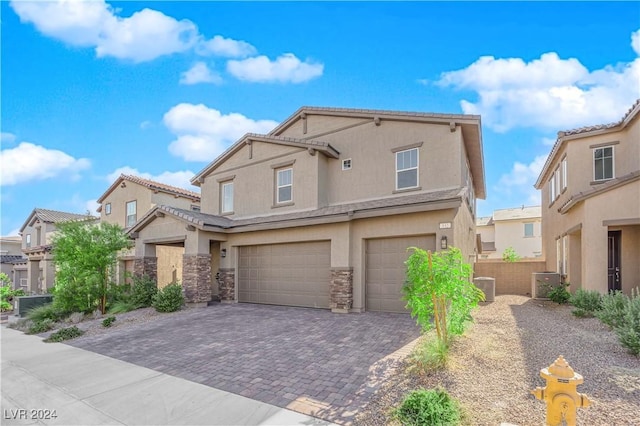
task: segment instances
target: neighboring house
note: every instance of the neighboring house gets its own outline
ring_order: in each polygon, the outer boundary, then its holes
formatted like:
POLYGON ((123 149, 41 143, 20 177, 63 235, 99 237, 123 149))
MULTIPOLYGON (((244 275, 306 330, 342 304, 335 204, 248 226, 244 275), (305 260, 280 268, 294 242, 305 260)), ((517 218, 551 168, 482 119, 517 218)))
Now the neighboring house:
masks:
MULTIPOLYGON (((167 205, 187 210, 200 211, 200 195, 195 192, 135 176, 121 174, 97 201, 99 205, 98 210, 101 222, 117 224, 126 229, 134 225, 140 217, 157 205, 167 205)), ((160 266, 157 272, 157 285, 161 288, 170 283, 180 281, 182 273, 182 258, 184 250, 183 246, 159 245, 157 251, 158 262, 160 266)), ((134 249, 122 253, 119 257, 118 274, 121 281, 123 280, 125 271, 133 274, 134 249)))
POLYGON ((21 269, 24 269, 25 276, 23 277, 21 272, 16 273, 15 269, 16 265, 24 264, 26 262, 26 258, 23 254, 21 249, 22 239, 20 236, 8 236, 6 237, 0 237, 0 271, 6 274, 11 280, 13 288, 20 288, 23 283, 26 287, 26 267, 21 269))
POLYGON ((510 247, 523 259, 539 258, 542 253, 541 222, 541 206, 527 207, 523 207, 495 210, 492 217, 479 217, 476 222, 476 231, 480 240, 481 251, 478 259, 501 259, 505 250, 510 247))
POLYGON ((326 308, 339 312, 382 311, 405 312, 401 289, 405 278, 405 261, 409 254, 406 248, 415 246, 434 251, 451 246, 460 247, 466 262, 475 259, 475 197, 485 198, 485 188, 480 116, 327 108, 302 107, 267 135, 247 134, 195 176, 191 183, 201 187, 201 213, 168 206, 157 206, 140 219, 129 232, 136 240, 135 274, 156 275, 158 270, 157 245, 180 245, 184 247, 182 282, 187 303, 202 306, 215 295, 223 301, 232 301, 326 308))
POLYGON ((26 265, 26 291, 38 294, 45 293, 54 285, 55 271, 53 260, 51 241, 56 229, 56 223, 78 220, 86 220, 97 221, 96 217, 86 215, 35 208, 20 229, 22 240, 21 250, 28 258, 26 265))
POLYGON ((628 294, 632 288, 640 286, 640 131, 640 101, 639 99, 620 121, 610 124, 586 127, 557 133, 558 137, 534 187, 542 191, 543 249, 547 263, 547 268, 565 275, 573 290, 580 288, 604 292, 614 290, 621 290, 628 294))

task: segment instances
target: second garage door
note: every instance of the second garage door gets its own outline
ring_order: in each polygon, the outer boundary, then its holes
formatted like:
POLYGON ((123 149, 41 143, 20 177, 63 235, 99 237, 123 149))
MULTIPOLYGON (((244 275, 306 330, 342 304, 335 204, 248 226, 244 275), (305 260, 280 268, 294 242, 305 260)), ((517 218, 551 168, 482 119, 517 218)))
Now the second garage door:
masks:
POLYGON ((417 236, 393 238, 371 239, 366 241, 366 278, 365 293, 366 303, 365 310, 370 311, 399 312, 408 312, 405 308, 406 303, 402 298, 402 287, 406 278, 406 267, 404 263, 410 255, 406 248, 415 246, 427 250, 435 251, 435 235, 417 236))
POLYGON ((307 307, 329 308, 330 254, 330 241, 313 242, 249 246, 239 247, 239 257, 238 302, 244 302, 307 307))

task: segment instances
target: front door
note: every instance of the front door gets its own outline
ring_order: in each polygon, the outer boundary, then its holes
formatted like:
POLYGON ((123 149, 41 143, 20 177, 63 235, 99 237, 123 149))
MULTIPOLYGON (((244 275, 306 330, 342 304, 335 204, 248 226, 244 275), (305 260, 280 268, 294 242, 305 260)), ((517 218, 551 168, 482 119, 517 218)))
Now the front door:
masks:
POLYGON ((621 231, 608 231, 608 292, 617 291, 615 290, 621 291, 622 289, 620 272, 621 254, 621 231))

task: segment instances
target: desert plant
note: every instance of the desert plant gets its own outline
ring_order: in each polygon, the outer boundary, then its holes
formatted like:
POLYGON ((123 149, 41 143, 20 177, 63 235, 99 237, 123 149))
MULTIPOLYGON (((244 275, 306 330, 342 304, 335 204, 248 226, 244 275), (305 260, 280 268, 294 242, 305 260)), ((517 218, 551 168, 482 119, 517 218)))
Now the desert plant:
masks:
POLYGON ((26 313, 26 317, 36 323, 41 322, 48 319, 53 322, 61 320, 67 316, 65 312, 61 311, 52 303, 41 305, 31 309, 26 313))
POLYGON ((590 291, 579 289, 569 298, 569 303, 574 306, 572 313, 574 316, 581 317, 592 317, 602 308, 602 297, 600 293, 596 291, 590 291))
POLYGON ((116 317, 114 316, 109 316, 102 321, 102 326, 105 327, 109 327, 113 324, 112 323, 116 321, 116 317))
POLYGON ((6 273, 0 273, 0 283, 2 284, 0 287, 0 310, 3 312, 9 311, 13 309, 12 303, 15 296, 24 296, 25 292, 21 289, 12 289, 10 286, 10 280, 6 273))
POLYGON ((550 290, 548 291, 547 295, 550 300, 556 303, 561 304, 565 304, 569 302, 571 295, 567 289, 570 284, 568 283, 560 283, 559 285, 555 286, 550 290))
POLYGON ((627 304, 629 303, 629 297, 619 291, 615 291, 602 296, 601 303, 601 310, 596 313, 596 315, 601 321, 612 329, 622 323, 627 304))
POLYGON ((43 333, 50 330, 54 328, 54 321, 48 318, 37 322, 33 321, 31 326, 28 329, 26 333, 29 334, 38 334, 43 333))
POLYGON ((392 416, 398 420, 403 426, 421 426, 428 425, 449 426, 458 425, 461 420, 461 413, 459 405, 455 399, 451 398, 445 390, 441 389, 435 389, 431 390, 419 389, 411 392, 407 395, 399 407, 393 411, 392 416))
POLYGON ((43 341, 45 342, 59 342, 72 339, 80 336, 84 334, 84 331, 75 326, 71 326, 73 327, 63 328, 51 334, 48 338, 43 341))
POLYGON ((517 253, 513 247, 507 247, 504 251, 502 257, 503 261, 511 263, 519 261, 521 258, 517 253))
POLYGON ((169 284, 154 295, 152 306, 159 312, 173 312, 179 310, 184 303, 184 299, 181 285, 177 284, 169 284))
POLYGON ((403 286, 404 297, 407 302, 407 307, 411 309, 411 314, 422 328, 425 333, 435 326, 438 339, 447 347, 450 335, 459 335, 463 333, 468 321, 472 320, 470 313, 480 300, 484 300, 484 294, 469 279, 471 275, 471 266, 463 262, 461 251, 453 246, 447 251, 433 253, 418 248, 410 247, 413 252, 406 262, 407 268, 407 283, 403 286))
POLYGON ((108 313, 111 314, 116 314, 128 312, 134 310, 138 308, 132 301, 128 300, 126 301, 117 301, 113 303, 109 306, 108 313))
POLYGON ((632 290, 631 295, 625 307, 623 315, 619 324, 614 329, 615 332, 621 344, 628 349, 630 353, 637 356, 640 355, 640 291, 636 287, 635 292, 632 290))
POLYGON ((441 369, 445 367, 448 357, 448 351, 449 347, 443 342, 433 336, 425 336, 425 338, 414 350, 411 354, 410 359, 412 365, 417 372, 424 374, 432 371, 441 369))
POLYGON ((85 317, 85 314, 80 312, 74 312, 66 318, 65 322, 71 323, 73 324, 77 324, 83 321, 85 317))
POLYGON ((158 291, 156 282, 146 275, 145 276, 132 278, 133 284, 131 288, 130 301, 137 307, 147 307, 151 306, 153 302, 153 298, 158 291))

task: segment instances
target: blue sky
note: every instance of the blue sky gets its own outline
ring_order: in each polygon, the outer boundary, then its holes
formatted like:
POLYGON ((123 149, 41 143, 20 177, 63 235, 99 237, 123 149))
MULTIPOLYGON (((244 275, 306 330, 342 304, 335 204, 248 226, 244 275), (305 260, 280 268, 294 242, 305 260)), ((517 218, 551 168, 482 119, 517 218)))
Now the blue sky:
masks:
POLYGON ((487 198, 478 204, 480 215, 490 215, 493 209, 539 204, 539 194, 532 187, 559 130, 617 121, 640 95, 640 4, 636 2, 611 3, 579 2, 484 3, 442 2, 385 3, 273 2, 41 2, 0 2, 1 22, 1 235, 14 234, 34 207, 80 212, 96 208, 95 201, 122 171, 189 188, 189 179, 245 132, 266 132, 303 105, 429 112, 482 114, 487 198))

